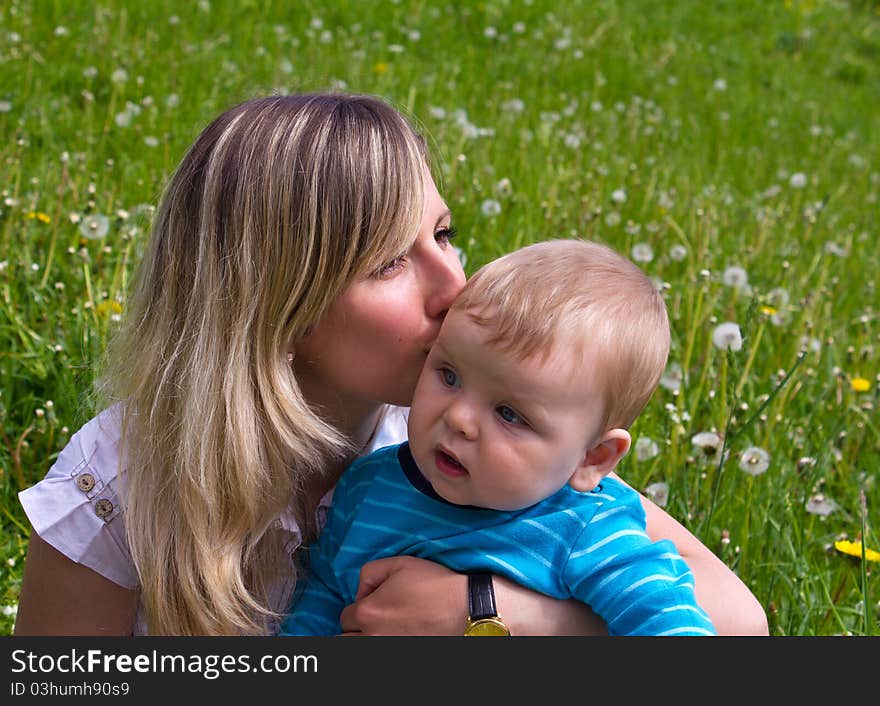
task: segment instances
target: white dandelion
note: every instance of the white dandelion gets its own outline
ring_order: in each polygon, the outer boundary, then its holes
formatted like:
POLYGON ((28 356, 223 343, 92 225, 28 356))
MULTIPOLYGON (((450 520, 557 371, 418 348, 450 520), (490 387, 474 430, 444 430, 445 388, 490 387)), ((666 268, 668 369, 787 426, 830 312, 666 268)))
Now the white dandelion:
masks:
POLYGON ((806 186, 807 182, 807 178, 805 174, 800 172, 795 172, 797 173, 792 174, 789 180, 789 183, 792 188, 802 188, 806 186))
POLYGON ((708 432, 700 432, 694 435, 691 439, 692 445, 702 452, 707 457, 715 456, 719 452, 723 445, 723 440, 719 434, 710 431, 708 432))
POLYGON ((748 285, 748 275, 745 269, 739 266, 731 266, 726 268, 722 276, 722 282, 727 286, 737 289, 745 289, 748 285))
POLYGON ((611 200, 616 203, 622 203, 626 201, 627 197, 626 191, 623 189, 617 189, 612 192, 611 196, 611 200))
POLYGON ((635 456, 638 461, 646 461, 657 456, 660 452, 659 445, 651 438, 644 436, 638 439, 634 446, 634 450, 635 456))
POLYGON ((107 233, 109 229, 109 221, 106 216, 99 214, 92 214, 83 218, 79 225, 79 229, 82 236, 88 239, 99 239, 104 237, 107 233))
POLYGON ((631 256, 634 261, 644 263, 652 261, 654 257, 653 248, 647 243, 639 243, 634 245, 631 251, 631 256))
POLYGON ((838 509, 838 504, 833 500, 821 493, 817 493, 810 498, 807 502, 805 508, 808 513, 825 517, 838 509))
POLYGON ((510 179, 504 176, 495 186, 495 191, 500 197, 504 198, 509 197, 512 193, 513 189, 512 184, 510 179))
POLYGON ((790 301, 790 296, 787 290, 780 287, 769 290, 766 296, 766 300, 768 305, 774 308, 779 309, 786 307, 790 301))
POLYGON ((746 473, 754 476, 762 474, 769 468, 770 460, 769 454, 763 448, 753 446, 744 450, 740 456, 739 466, 746 473))
POLYGON ((743 341, 740 327, 734 322, 723 322, 714 329, 712 336, 713 344, 720 349, 725 350, 739 351, 742 347, 743 341))
POLYGON ((667 484, 663 482, 657 482, 649 485, 644 489, 645 495, 659 507, 666 507, 668 501, 669 489, 667 484))
POLYGON ((501 211, 501 205, 496 199, 485 199, 481 205, 481 211, 484 216, 491 217, 498 215, 501 211))
POLYGON ((673 362, 668 365, 659 382, 660 386, 671 391, 676 392, 680 390, 683 382, 683 371, 681 367, 678 363, 673 362))
POLYGON ((683 261, 687 256, 687 251, 686 247, 680 244, 675 244, 670 248, 669 252, 669 256, 671 260, 676 261, 683 261))

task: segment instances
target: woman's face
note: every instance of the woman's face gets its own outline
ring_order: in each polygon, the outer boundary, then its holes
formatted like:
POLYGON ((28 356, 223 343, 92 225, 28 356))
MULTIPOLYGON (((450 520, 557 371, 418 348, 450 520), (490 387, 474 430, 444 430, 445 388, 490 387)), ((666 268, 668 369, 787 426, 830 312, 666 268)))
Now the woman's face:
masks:
POLYGON ((417 237, 409 250, 374 274, 353 283, 334 301, 327 313, 306 337, 294 345, 295 369, 304 392, 309 401, 332 406, 383 403, 409 405, 421 370, 448 308, 465 283, 465 275, 457 254, 450 241, 450 213, 430 176, 426 176, 424 210, 417 237))

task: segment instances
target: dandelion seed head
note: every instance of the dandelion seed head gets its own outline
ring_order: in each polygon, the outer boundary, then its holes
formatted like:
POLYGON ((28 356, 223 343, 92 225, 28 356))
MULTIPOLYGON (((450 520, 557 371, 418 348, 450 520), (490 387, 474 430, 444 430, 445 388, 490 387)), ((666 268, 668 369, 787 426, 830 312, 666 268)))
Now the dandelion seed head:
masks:
POLYGON ((669 252, 669 256, 671 260, 676 261, 683 261, 687 256, 687 251, 686 247, 680 244, 675 244, 670 248, 669 252))
POLYGON ((669 364, 660 379, 659 383, 661 387, 672 391, 676 391, 680 390, 683 380, 683 372, 681 366, 677 363, 674 362, 669 364))
POLYGON ((753 476, 763 474, 769 468, 770 460, 770 456, 767 451, 759 447, 753 446, 744 450, 740 456, 739 466, 746 473, 753 476))
POLYGON ((740 351, 743 343, 742 334, 739 325, 734 322, 724 322, 715 327, 712 336, 713 344, 718 348, 723 350, 740 351))
POLYGON ((719 452, 723 444, 723 439, 715 432, 708 431, 706 432, 700 432, 694 435, 691 439, 692 445, 701 451, 707 456, 713 456, 719 452))
POLYGON ((615 203, 622 203, 626 201, 627 197, 626 191, 623 189, 617 189, 612 192, 611 196, 611 200, 615 203))
POLYGON ((806 503, 805 508, 808 513, 824 517, 828 516, 833 512, 838 509, 838 504, 833 500, 827 497, 822 493, 817 493, 810 497, 806 503))
POLYGON ((660 450, 658 444, 652 439, 643 435, 635 442, 634 449, 635 456, 638 461, 645 461, 655 457, 659 454, 660 450))
POLYGON ((501 213, 501 205, 496 199, 485 199, 481 205, 481 213, 487 217, 492 217, 501 213))
POLYGON ((801 172, 793 173, 789 179, 789 185, 793 188, 804 188, 807 183, 807 178, 805 174, 801 172))
POLYGON ((512 193, 513 190, 511 180, 506 177, 500 180, 495 186, 495 191, 500 197, 505 198, 509 197, 512 193))
POLYGON ((742 289, 748 286, 748 275, 745 269, 739 266, 728 266, 722 274, 722 282, 727 286, 737 289, 742 289))
POLYGON ((82 236, 88 239, 99 239, 104 237, 107 233, 109 229, 109 221, 106 216, 99 214, 92 214, 87 216, 80 222, 79 229, 82 236))
POLYGON ((644 489, 645 495, 655 503, 658 507, 665 507, 668 503, 669 489, 667 484, 663 482, 656 482, 649 485, 644 489))
POLYGON ((636 243, 631 250, 631 257, 635 262, 646 263, 651 262, 655 256, 652 247, 647 243, 636 243))

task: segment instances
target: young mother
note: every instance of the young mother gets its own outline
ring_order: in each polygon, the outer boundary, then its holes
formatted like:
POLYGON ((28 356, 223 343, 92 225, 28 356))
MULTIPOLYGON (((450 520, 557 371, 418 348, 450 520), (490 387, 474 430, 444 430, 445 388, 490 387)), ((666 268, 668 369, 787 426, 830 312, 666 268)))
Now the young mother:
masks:
MULTIPOLYGON (((120 335, 114 340, 101 384, 108 407, 75 434, 43 480, 19 496, 33 526, 15 630, 17 634, 142 634, 207 635, 272 633, 291 596, 295 549, 315 538, 335 480, 354 457, 404 438, 406 413, 419 371, 448 307, 466 280, 451 240, 450 214, 430 175, 424 142, 398 112, 376 97, 320 94, 260 98, 229 109, 203 131, 181 162, 164 195, 120 335)), ((346 608, 341 621, 346 632, 374 634, 462 634, 466 623, 466 577, 421 559, 394 556, 366 566, 357 602, 346 608)), ((662 510, 644 499, 651 537, 672 539, 695 571, 697 595, 721 634, 767 634, 765 614, 750 592, 722 562, 662 510)), ((554 600, 498 578, 494 580, 499 612, 514 634, 599 634, 605 627, 579 603, 554 600)))

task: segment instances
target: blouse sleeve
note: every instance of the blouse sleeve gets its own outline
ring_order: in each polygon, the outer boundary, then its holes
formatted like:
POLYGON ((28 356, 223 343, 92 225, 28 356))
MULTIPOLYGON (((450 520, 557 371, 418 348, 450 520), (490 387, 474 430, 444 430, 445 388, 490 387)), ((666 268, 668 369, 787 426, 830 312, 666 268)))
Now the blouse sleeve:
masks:
POLYGON ((33 486, 19 493, 19 499, 34 530, 42 539, 69 558, 92 569, 120 586, 133 589, 139 584, 126 539, 119 497, 122 481, 120 477, 118 408, 110 408, 97 415, 74 434, 44 478, 33 486))

